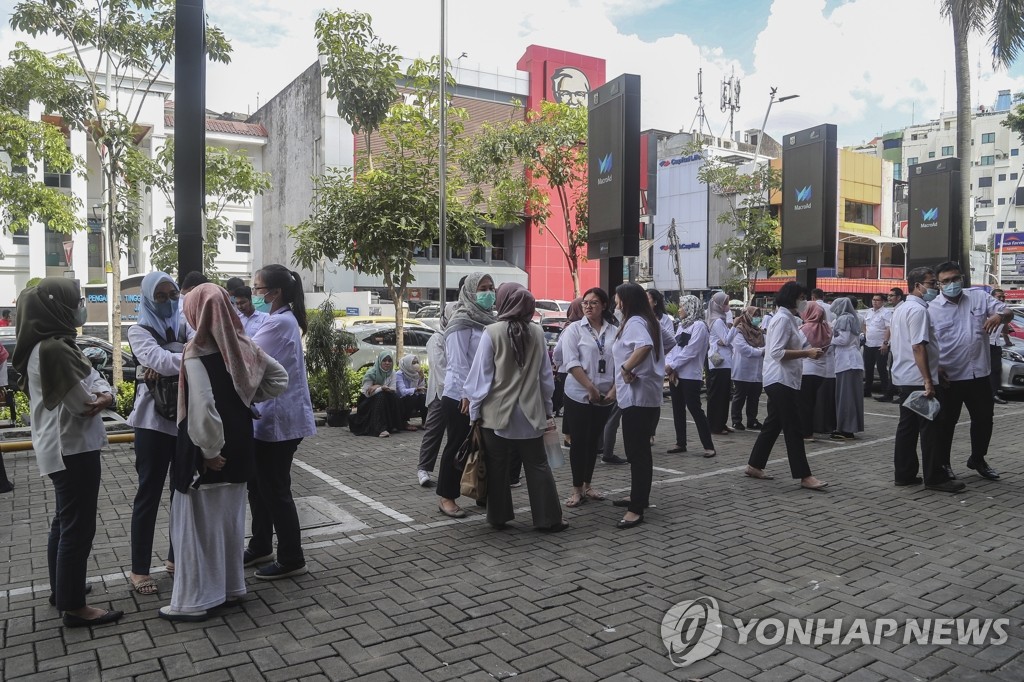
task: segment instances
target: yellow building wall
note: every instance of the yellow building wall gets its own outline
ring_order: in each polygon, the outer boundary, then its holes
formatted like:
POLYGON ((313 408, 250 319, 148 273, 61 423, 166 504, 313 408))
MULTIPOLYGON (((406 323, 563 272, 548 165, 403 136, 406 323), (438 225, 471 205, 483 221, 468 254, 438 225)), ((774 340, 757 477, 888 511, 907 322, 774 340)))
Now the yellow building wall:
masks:
POLYGON ((839 153, 840 184, 839 189, 839 230, 843 232, 880 235, 882 176, 882 160, 876 157, 840 148, 839 153), (845 221, 845 200, 874 205, 874 226, 845 221))

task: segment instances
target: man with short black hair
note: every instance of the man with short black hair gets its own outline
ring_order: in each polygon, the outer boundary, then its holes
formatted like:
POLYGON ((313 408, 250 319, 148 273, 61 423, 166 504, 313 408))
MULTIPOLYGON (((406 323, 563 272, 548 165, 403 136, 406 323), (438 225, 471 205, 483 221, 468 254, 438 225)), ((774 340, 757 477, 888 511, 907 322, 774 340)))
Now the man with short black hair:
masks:
POLYGON ((887 364, 889 352, 890 328, 892 309, 883 307, 885 301, 882 294, 874 294, 871 301, 872 306, 862 318, 862 323, 865 343, 863 351, 864 375, 864 397, 871 397, 875 371, 877 367, 883 395, 889 390, 889 378, 887 364))
POLYGON ((252 291, 250 287, 243 286, 235 290, 236 307, 246 335, 252 338, 267 318, 268 314, 255 309, 252 303, 252 291))
POLYGON ((936 268, 937 283, 942 293, 929 308, 940 349, 939 375, 942 380, 938 396, 942 406, 941 434, 938 447, 942 450, 942 460, 948 461, 955 429, 964 404, 970 413, 971 455, 967 462, 968 468, 975 470, 984 478, 997 481, 1000 475, 987 463, 986 458, 992 434, 994 406, 989 378, 991 371, 988 337, 1000 324, 1012 321, 1012 313, 1006 311, 1006 306, 982 290, 963 290, 963 275, 958 263, 947 261, 936 268))

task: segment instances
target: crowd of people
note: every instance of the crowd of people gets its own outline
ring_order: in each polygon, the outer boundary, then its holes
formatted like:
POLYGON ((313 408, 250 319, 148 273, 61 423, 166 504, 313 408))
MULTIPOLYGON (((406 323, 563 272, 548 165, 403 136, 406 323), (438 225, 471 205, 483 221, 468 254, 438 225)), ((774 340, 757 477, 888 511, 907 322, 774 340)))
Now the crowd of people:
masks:
MULTIPOLYGON (((987 461, 1000 364, 996 353, 1011 318, 998 291, 965 290, 957 263, 908 272, 908 290, 873 296, 871 310, 861 317, 854 300, 840 295, 827 304, 824 292, 789 281, 780 288, 769 315, 756 306, 730 308, 727 294, 716 292, 705 307, 695 295, 680 298, 677 317, 668 312, 662 293, 625 282, 610 293, 594 287, 577 300, 552 352, 535 318, 537 302, 526 288, 475 272, 460 283, 458 299, 441 309, 441 330, 428 344, 429 379, 416 356, 382 352, 365 375, 351 429, 354 434, 383 437, 423 425, 416 482, 428 487, 436 464, 438 513, 464 518, 457 454, 472 430, 480 434, 488 482, 487 496, 476 500, 494 530, 506 529, 515 516, 511 491, 525 478, 534 528, 551 534, 568 528, 561 509, 604 500, 596 461, 629 463, 630 492, 611 504, 626 509, 615 526, 627 530, 642 523, 650 501, 654 465, 652 449, 668 382, 675 442, 666 454, 687 453, 687 414, 694 420, 703 457, 717 457, 715 441, 738 430, 758 431, 744 474, 754 479, 773 479, 765 469, 777 439, 783 435, 792 478, 808 490, 822 491, 830 485, 812 474, 804 448, 820 434, 845 442, 864 430, 864 402, 880 379, 880 400, 901 402, 894 452, 894 484, 955 493, 965 487, 950 467, 950 451, 962 407, 971 414, 969 468, 991 481, 1000 477, 987 461), (556 375, 563 375, 563 430, 568 447, 573 490, 560 499, 544 442, 554 424, 556 375), (924 416, 915 399, 937 399, 938 413, 924 416), (620 426, 625 459, 611 458, 620 426), (761 393, 768 397, 764 423, 758 420, 761 393), (706 385, 707 413, 700 400, 706 385)), ((139 322, 126 335, 139 367, 132 415, 138 484, 131 518, 131 588, 145 596, 160 592, 150 570, 158 512, 169 477, 171 493, 166 570, 175 578, 169 604, 158 610, 161 618, 178 621, 203 621, 213 609, 243 598, 247 566, 263 581, 301 575, 307 571, 291 484, 292 460, 303 439, 316 434, 303 353, 306 314, 300 275, 274 263, 256 271, 251 289, 235 278, 222 287, 190 272, 179 285, 167 274, 153 271, 142 280, 139 322), (246 503, 252 516, 252 537, 245 543, 246 503)), ((52 481, 56 503, 47 549, 52 604, 62 611, 66 628, 115 622, 124 614, 87 605, 86 571, 95 530, 105 430, 98 415, 113 402, 113 390, 73 343, 87 311, 75 282, 48 277, 19 295, 16 346, 9 360, 25 381, 30 401, 32 440, 39 472, 52 481)))

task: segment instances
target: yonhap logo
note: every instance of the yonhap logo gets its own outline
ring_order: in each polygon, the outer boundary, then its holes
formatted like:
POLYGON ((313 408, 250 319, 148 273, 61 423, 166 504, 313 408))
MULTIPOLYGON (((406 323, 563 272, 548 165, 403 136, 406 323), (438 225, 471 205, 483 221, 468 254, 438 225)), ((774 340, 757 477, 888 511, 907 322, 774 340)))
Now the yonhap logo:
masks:
POLYGON ((722 628, 717 601, 711 597, 701 597, 695 600, 689 600, 678 603, 669 609, 662 621, 661 634, 671 662, 678 667, 683 667, 708 657, 716 651, 722 639, 722 628))
POLYGON ((812 186, 809 185, 802 188, 796 189, 796 202, 809 202, 812 198, 812 186))
POLYGON ((599 158, 599 173, 602 174, 610 173, 612 169, 612 164, 613 158, 612 153, 609 153, 603 157, 599 158))

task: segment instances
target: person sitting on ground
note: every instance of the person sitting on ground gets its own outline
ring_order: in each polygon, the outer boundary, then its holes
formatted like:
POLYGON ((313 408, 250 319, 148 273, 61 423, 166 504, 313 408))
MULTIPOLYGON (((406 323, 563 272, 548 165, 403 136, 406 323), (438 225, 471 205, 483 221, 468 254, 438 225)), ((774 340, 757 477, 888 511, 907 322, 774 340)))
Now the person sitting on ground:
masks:
POLYGON ((351 432, 356 435, 371 435, 383 438, 389 437, 391 433, 396 433, 404 427, 397 391, 397 378, 394 369, 394 351, 386 350, 378 356, 373 367, 366 372, 362 383, 360 400, 355 414, 350 417, 349 424, 351 432))
MULTIPOLYGON (((396 373, 396 388, 399 399, 402 420, 407 423, 412 417, 420 417, 422 426, 426 421, 426 382, 418 357, 413 354, 406 354, 399 363, 400 371, 396 373)), ((412 431, 419 430, 417 426, 407 425, 406 429, 412 431)))

